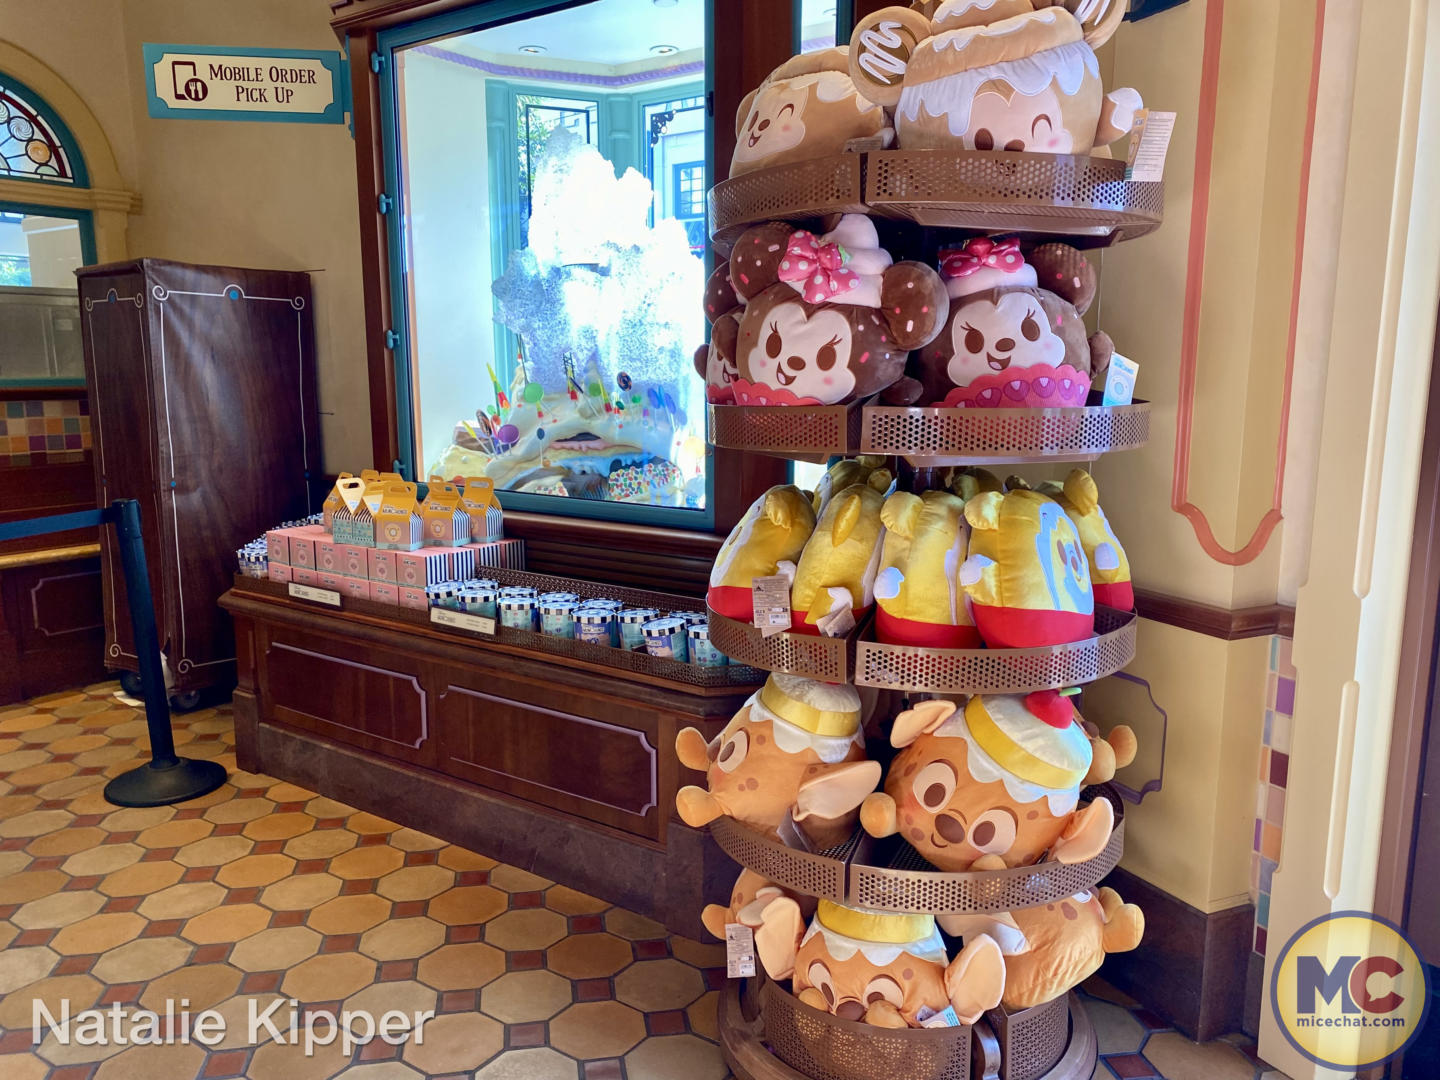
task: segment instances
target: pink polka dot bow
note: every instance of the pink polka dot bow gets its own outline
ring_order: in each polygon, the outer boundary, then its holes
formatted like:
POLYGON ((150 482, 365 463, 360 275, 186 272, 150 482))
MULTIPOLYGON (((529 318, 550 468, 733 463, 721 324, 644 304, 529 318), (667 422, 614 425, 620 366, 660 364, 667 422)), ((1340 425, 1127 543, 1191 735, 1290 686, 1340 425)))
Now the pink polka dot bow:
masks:
POLYGON ((781 280, 797 284, 804 300, 812 304, 824 303, 843 295, 858 287, 860 280, 855 272, 843 266, 850 256, 839 243, 823 243, 812 233, 801 229, 790 236, 785 257, 781 262, 778 275, 781 280))
POLYGON ((947 278, 964 278, 987 268, 995 268, 1007 273, 1019 272, 1026 264, 1017 239, 1013 238, 997 242, 987 238, 979 237, 968 240, 961 248, 944 253, 941 258, 940 267, 941 274, 947 278))

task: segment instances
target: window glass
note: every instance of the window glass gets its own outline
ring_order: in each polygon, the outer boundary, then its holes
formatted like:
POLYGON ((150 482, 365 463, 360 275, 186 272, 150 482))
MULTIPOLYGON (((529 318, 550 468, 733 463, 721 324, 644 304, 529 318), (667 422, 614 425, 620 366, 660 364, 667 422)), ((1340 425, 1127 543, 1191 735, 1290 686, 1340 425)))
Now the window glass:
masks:
POLYGON ((34 179, 57 183, 73 183, 75 178, 71 163, 58 134, 42 116, 36 104, 26 98, 18 88, 10 85, 0 75, 0 177, 34 179))
POLYGON ((836 46, 836 24, 837 6, 834 0, 802 0, 799 11, 800 19, 800 52, 812 52, 836 46))
POLYGON ((691 359, 707 333, 703 317, 707 150, 704 0, 599 0, 568 9, 416 41, 394 49, 399 281, 409 360, 413 465, 419 476, 490 476, 499 489, 543 497, 525 509, 578 509, 574 500, 675 508, 677 524, 706 505, 703 385, 691 359))
POLYGON ((84 263, 80 220, 4 209, 0 203, 0 384, 7 380, 83 380, 84 371, 74 270, 84 263))

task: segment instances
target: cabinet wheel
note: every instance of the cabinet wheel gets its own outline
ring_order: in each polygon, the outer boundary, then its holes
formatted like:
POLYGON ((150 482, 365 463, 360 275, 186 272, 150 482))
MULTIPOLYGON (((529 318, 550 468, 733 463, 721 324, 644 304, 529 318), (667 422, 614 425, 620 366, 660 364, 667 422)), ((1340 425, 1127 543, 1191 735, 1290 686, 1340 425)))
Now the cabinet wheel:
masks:
POLYGON ((175 694, 171 697, 170 702, 172 709, 182 712, 190 711, 196 708, 200 701, 200 692, 193 690, 175 694))
POLYGON ((143 698, 143 681, 138 673, 125 671, 120 674, 120 682, 122 690, 130 697, 143 698))

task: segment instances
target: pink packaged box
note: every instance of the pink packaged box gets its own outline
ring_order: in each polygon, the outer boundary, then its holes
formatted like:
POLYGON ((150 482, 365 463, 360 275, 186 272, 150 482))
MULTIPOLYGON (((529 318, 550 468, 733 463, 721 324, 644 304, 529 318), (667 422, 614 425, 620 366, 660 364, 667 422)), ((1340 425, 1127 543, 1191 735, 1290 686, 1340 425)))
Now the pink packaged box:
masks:
POLYGON ((398 579, 398 567, 397 552, 392 550, 367 549, 368 559, 368 576, 371 581, 395 584, 398 579))
POLYGON ((444 581, 456 576, 454 555, 457 549, 432 547, 414 551, 397 551, 397 583, 402 586, 419 587, 444 581))
POLYGON ((306 567, 296 566, 291 568, 292 582, 310 586, 319 586, 319 571, 306 567))
POLYGON ((337 545, 342 561, 342 573, 347 576, 365 580, 369 577, 367 553, 371 550, 355 545, 337 545))
POLYGON ((344 579, 341 574, 322 570, 317 573, 319 587, 339 592, 343 591, 343 584, 344 579))
POLYGON ((341 591, 343 595, 358 599, 366 600, 370 598, 369 582, 367 579, 347 576, 341 577, 341 591))
POLYGON ((429 604, 424 587, 398 586, 398 602, 401 607, 419 610, 428 610, 429 604))
POLYGON ((268 563, 267 575, 270 581, 285 583, 292 581, 292 568, 288 565, 272 561, 268 563))
POLYGON ((343 574, 344 562, 342 551, 345 545, 336 544, 330 540, 323 540, 316 543, 316 557, 315 568, 319 571, 338 575, 343 574))
MULTIPOLYGON (((473 553, 473 566, 521 570, 525 568, 523 541, 518 539, 508 539, 469 545, 461 550, 473 553)), ((468 574, 456 576, 472 576, 473 568, 468 574)))
POLYGON ((290 539, 290 561, 292 566, 305 568, 313 570, 317 568, 316 559, 316 546, 318 542, 329 539, 329 535, 320 524, 294 529, 290 539))
POLYGON ((379 581, 369 581, 369 599, 373 602, 396 605, 400 603, 399 587, 391 582, 379 581))

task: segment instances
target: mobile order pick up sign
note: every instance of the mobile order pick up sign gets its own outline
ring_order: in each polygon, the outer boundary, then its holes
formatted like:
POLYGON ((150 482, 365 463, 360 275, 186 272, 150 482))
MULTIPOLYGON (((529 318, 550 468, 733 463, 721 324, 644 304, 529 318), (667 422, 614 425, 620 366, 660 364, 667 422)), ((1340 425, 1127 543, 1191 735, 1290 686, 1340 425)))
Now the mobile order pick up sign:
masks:
POLYGON ((342 76, 343 64, 340 52, 144 43, 143 47, 150 116, 155 118, 322 123, 344 123, 348 80, 342 76))

